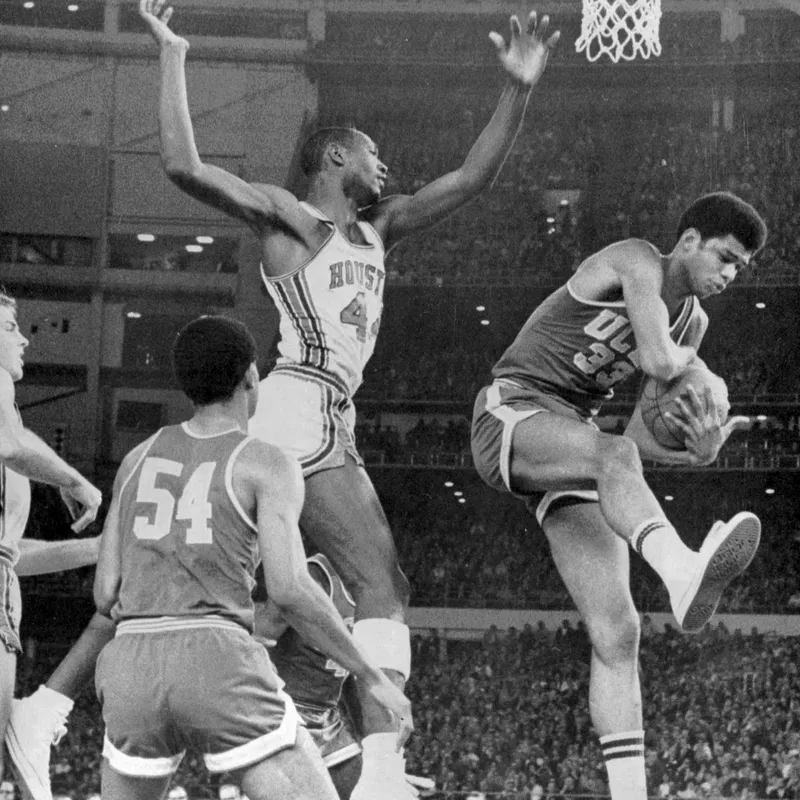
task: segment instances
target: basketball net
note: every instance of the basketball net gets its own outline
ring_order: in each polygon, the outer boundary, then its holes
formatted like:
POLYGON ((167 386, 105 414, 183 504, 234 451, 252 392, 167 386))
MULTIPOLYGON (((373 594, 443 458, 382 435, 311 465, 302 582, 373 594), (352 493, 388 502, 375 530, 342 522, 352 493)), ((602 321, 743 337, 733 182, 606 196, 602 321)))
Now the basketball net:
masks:
POLYGON ((583 0, 581 33, 575 45, 577 53, 585 51, 589 61, 595 61, 605 54, 616 63, 621 59, 632 60, 638 56, 645 59, 662 54, 659 38, 659 23, 661 15, 661 0, 583 0))

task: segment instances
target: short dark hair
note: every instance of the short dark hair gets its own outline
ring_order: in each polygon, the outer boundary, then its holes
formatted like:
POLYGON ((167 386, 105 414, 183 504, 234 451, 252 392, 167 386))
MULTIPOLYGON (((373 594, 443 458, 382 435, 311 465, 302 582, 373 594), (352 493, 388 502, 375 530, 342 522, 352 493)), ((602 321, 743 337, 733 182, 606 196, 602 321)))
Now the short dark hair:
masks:
POLYGON ((230 399, 251 365, 257 358, 255 341, 245 325, 233 319, 220 315, 209 315, 200 317, 188 323, 177 335, 172 351, 173 369, 180 388, 195 405, 202 406, 230 399))
POLYGON ((703 240, 715 237, 723 237, 730 234, 734 236, 748 252, 756 253, 762 249, 767 237, 767 225, 754 207, 739 197, 729 192, 714 192, 700 197, 687 208, 682 215, 677 228, 678 240, 687 229, 693 228, 697 230, 703 240))
POLYGON ((300 157, 300 166, 305 175, 312 176, 321 170, 324 164, 324 158, 327 148, 332 144, 337 144, 347 148, 352 148, 356 142, 358 137, 364 135, 355 128, 343 126, 321 128, 307 138, 302 147, 300 157))

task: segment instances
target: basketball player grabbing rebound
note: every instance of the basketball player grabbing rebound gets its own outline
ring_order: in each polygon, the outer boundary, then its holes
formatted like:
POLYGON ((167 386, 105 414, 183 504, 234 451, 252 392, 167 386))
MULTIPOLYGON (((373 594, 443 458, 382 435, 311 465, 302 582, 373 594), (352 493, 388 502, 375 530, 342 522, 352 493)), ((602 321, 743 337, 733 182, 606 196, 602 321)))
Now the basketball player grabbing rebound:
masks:
MULTIPOLYGON (((58 487, 74 521, 71 528, 76 532, 82 531, 96 518, 102 499, 100 491, 65 462, 37 436, 23 426, 15 401, 15 385, 23 376, 23 357, 28 344, 18 325, 16 303, 10 295, 0 291, 0 731, 4 739, 10 714, 15 682, 17 654, 21 651, 19 636, 21 600, 17 575, 30 575, 61 571, 91 564, 97 560, 98 538, 63 542, 26 541, 22 539, 30 510, 30 479, 58 487)), ((0 747, 0 778, 3 771, 3 755, 0 747)))
MULTIPOLYGON (((401 687, 411 671, 409 633, 404 621, 409 597, 409 585, 398 564, 393 539, 377 496, 355 448, 353 395, 361 382, 363 368, 373 350, 380 323, 385 282, 384 255, 399 239, 435 224, 478 195, 496 179, 521 125, 532 87, 537 83, 559 34, 547 35, 548 20, 532 14, 524 31, 514 16, 508 45, 498 33, 490 34, 508 80, 493 116, 469 152, 462 166, 411 195, 379 199, 388 173, 368 135, 348 128, 322 129, 304 144, 300 160, 310 182, 305 203, 278 186, 248 183, 219 168, 202 162, 195 146, 185 84, 184 64, 188 43, 168 29, 171 8, 161 14, 162 0, 140 0, 140 13, 161 49, 160 131, 162 164, 171 180, 188 194, 247 223, 260 241, 262 278, 280 313, 280 359, 262 385, 260 405, 251 424, 251 433, 292 453, 302 465, 307 495, 300 524, 331 561, 356 600, 355 637, 401 687)), ((360 698, 365 729, 363 774, 351 800, 401 800, 408 797, 402 754, 394 752, 393 723, 363 692, 360 698)))
POLYGON ((677 244, 668 256, 643 240, 617 242, 584 260, 570 280, 537 308, 493 369, 494 383, 480 391, 475 403, 471 447, 479 475, 491 486, 531 502, 534 493, 546 492, 535 513, 547 536, 556 566, 588 629, 592 645, 590 713, 603 750, 613 800, 646 800, 641 698, 638 671, 639 622, 629 588, 628 544, 654 568, 668 589, 673 612, 683 630, 698 631, 714 613, 725 586, 749 564, 759 543, 760 522, 747 511, 713 527, 698 553, 686 548, 645 482, 640 457, 693 465, 711 463, 728 436, 745 418, 733 418, 724 424, 711 391, 700 396, 690 388, 680 407, 685 419, 670 418, 686 435, 686 451, 677 453, 658 446, 645 427, 637 407, 624 437, 600 432, 591 420, 616 383, 638 372, 666 382, 698 361, 696 351, 709 322, 698 300, 723 291, 764 245, 766 224, 752 207, 732 194, 716 193, 699 198, 684 213, 679 223, 677 244))
POLYGON ((308 573, 298 525, 304 488, 299 466, 290 455, 247 434, 248 420, 255 410, 259 388, 255 344, 243 324, 222 317, 202 317, 186 325, 175 341, 173 356, 176 378, 196 409, 189 422, 164 428, 126 455, 116 477, 110 510, 105 524, 95 582, 95 601, 100 612, 112 615, 117 633, 98 658, 96 683, 106 729, 101 794, 116 800, 155 800, 162 797, 187 748, 201 752, 209 772, 234 772, 249 800, 335 800, 337 795, 315 745, 300 721, 263 647, 253 638, 254 606, 251 596, 257 562, 263 562, 267 590, 296 630, 349 671, 353 671, 377 704, 400 721, 395 747, 400 747, 413 728, 409 703, 402 693, 366 655, 347 630, 337 609, 308 573))
MULTIPOLYGON (((291 627, 277 604, 268 598, 267 603, 256 611, 255 634, 269 649, 270 657, 285 685, 284 690, 292 697, 299 715, 318 747, 341 800, 348 800, 361 774, 362 758, 361 737, 343 701, 343 692, 349 673, 340 665, 311 644, 297 631, 291 627)), ((309 573, 328 595, 349 629, 354 625, 355 602, 330 562, 323 554, 318 553, 307 559, 309 573)), ((432 780, 406 775, 411 786, 432 789, 434 784, 432 780)))

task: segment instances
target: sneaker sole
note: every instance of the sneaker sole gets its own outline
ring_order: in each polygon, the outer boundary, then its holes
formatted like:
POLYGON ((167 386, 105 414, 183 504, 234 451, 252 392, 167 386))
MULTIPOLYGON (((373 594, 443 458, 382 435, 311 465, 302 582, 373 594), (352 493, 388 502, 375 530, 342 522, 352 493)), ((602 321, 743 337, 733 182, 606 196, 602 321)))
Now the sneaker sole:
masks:
POLYGON ((708 622, 716 611, 723 592, 729 583, 746 569, 751 562, 759 546, 761 526, 759 519, 748 512, 740 512, 727 524, 732 527, 709 559, 694 596, 683 617, 681 628, 684 632, 693 633, 700 631, 708 622))
POLYGON ((26 757, 10 721, 6 731, 5 743, 12 763, 13 769, 17 777, 23 800, 52 800, 52 795, 47 787, 42 785, 36 774, 35 770, 30 762, 26 757))

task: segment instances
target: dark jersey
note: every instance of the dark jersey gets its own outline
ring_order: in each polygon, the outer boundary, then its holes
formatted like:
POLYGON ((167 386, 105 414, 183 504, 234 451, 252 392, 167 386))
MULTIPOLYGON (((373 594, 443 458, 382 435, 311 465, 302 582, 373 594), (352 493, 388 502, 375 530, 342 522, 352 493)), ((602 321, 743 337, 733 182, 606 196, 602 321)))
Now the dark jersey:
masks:
MULTIPOLYGON (((270 657, 279 675, 285 682, 285 690, 297 704, 318 709, 337 709, 343 685, 349 673, 334 661, 309 644, 293 628, 288 628, 270 651, 270 657)), ((325 556, 319 553, 308 559, 311 574, 328 594, 350 631, 354 625, 355 602, 325 556)))
POLYGON ((185 424, 163 428, 150 439, 120 493, 119 525, 122 542, 122 577, 118 599, 111 613, 116 621, 144 617, 217 615, 237 622, 252 633, 255 608, 251 596, 259 554, 256 524, 246 516, 235 496, 232 484, 233 465, 237 455, 251 438, 237 430, 208 437, 193 435, 185 424))
MULTIPOLYGON (((574 407, 580 413, 587 416, 595 414, 603 402, 613 397, 613 387, 641 369, 633 329, 628 317, 624 300, 603 302, 586 300, 577 295, 568 282, 547 298, 531 315, 513 342, 494 367, 492 373, 495 378, 510 380, 522 387, 558 396, 574 407)), ((670 327, 670 334, 674 341, 680 343, 693 319, 704 313, 695 297, 690 297, 684 303, 670 327)))

